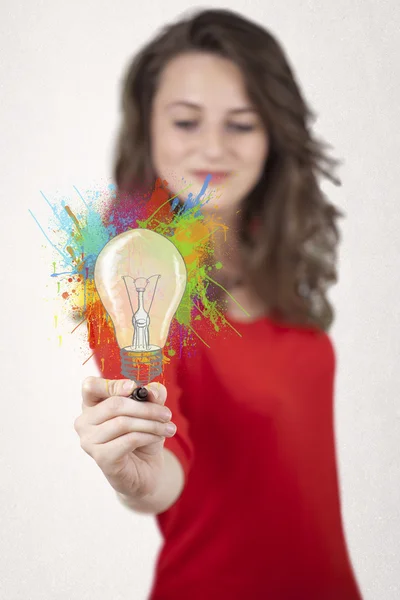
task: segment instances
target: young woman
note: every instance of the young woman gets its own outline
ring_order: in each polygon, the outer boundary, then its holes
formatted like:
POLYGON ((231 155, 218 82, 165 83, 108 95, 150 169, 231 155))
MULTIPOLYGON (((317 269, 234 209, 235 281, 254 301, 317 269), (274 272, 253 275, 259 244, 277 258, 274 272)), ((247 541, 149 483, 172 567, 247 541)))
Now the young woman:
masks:
POLYGON ((224 315, 232 327, 232 335, 209 337, 189 359, 184 352, 168 371, 164 384, 149 383, 149 402, 137 402, 128 398, 136 383, 123 380, 117 361, 103 360, 109 349, 93 344, 103 377, 88 377, 83 384, 83 411, 74 424, 84 450, 95 459, 121 500, 135 511, 155 514, 165 541, 158 559, 150 600, 250 599, 255 600, 357 600, 361 598, 348 555, 342 522, 334 432, 333 405, 335 354, 327 332, 333 320, 333 310, 326 296, 327 286, 335 280, 336 219, 340 214, 319 190, 318 175, 337 182, 331 171, 334 165, 310 131, 311 112, 300 91, 282 48, 268 31, 228 10, 205 10, 167 27, 139 52, 128 69, 123 90, 123 117, 114 172, 120 199, 113 208, 116 215, 131 192, 153 185, 157 177, 167 181, 171 197, 178 194, 181 205, 188 200, 182 181, 192 183, 189 192, 199 194, 207 174, 212 174, 210 185, 215 194, 200 210, 217 214, 229 227, 227 237, 215 237, 215 251, 224 265, 218 280, 228 291, 224 315), (231 296, 247 311, 239 310, 231 296))

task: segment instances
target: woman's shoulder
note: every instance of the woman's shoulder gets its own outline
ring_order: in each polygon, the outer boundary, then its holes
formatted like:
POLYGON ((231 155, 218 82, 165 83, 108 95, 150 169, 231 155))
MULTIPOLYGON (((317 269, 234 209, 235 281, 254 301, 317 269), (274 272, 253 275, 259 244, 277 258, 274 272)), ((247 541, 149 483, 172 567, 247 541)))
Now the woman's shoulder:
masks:
POLYGON ((320 329, 318 330, 299 330, 297 334, 298 342, 296 352, 298 359, 302 361, 305 370, 311 367, 313 371, 321 373, 333 373, 336 368, 336 354, 334 344, 332 338, 329 333, 320 329))
POLYGON ((326 331, 316 326, 295 324, 280 322, 275 319, 267 318, 268 326, 271 334, 265 343, 270 343, 274 349, 274 353, 284 358, 290 362, 293 367, 298 367, 306 371, 312 368, 312 370, 331 372, 335 370, 336 362, 336 356, 334 344, 331 335, 326 331))

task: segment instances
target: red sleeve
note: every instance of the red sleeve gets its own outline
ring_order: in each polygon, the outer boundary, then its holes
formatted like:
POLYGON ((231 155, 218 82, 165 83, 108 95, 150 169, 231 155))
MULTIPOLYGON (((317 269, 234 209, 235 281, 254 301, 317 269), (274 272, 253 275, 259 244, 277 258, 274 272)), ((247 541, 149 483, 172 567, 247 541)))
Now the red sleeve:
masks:
POLYGON ((172 438, 166 438, 164 447, 174 453, 180 461, 182 465, 186 480, 190 470, 193 457, 193 445, 189 433, 189 423, 182 409, 181 402, 184 393, 180 384, 179 371, 179 360, 176 355, 169 363, 164 365, 163 375, 157 379, 167 388, 167 399, 165 405, 172 411, 172 421, 177 427, 177 431, 172 438))
POLYGON ((327 333, 322 333, 317 343, 310 352, 309 362, 315 366, 309 370, 311 386, 307 387, 314 401, 310 402, 310 411, 304 424, 304 430, 309 441, 303 445, 308 447, 308 455, 304 453, 305 458, 300 480, 307 490, 304 494, 308 501, 307 509, 312 516, 308 522, 314 525, 314 543, 318 549, 317 553, 320 564, 316 571, 321 579, 321 589, 326 589, 326 581, 330 582, 332 596, 325 595, 324 598, 361 598, 354 573, 348 548, 343 520, 339 466, 336 442, 335 405, 334 399, 335 395, 336 353, 331 339, 327 333))

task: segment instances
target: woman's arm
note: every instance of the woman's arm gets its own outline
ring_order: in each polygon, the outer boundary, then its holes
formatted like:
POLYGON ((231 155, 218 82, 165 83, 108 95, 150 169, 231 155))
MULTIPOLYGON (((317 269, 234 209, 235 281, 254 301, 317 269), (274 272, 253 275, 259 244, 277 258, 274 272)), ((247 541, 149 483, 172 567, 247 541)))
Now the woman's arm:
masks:
POLYGON ((125 507, 129 508, 136 512, 151 514, 159 514, 164 512, 172 506, 176 502, 183 491, 185 480, 183 467, 175 454, 166 448, 163 449, 164 461, 164 467, 160 478, 158 487, 154 493, 137 500, 117 492, 117 497, 125 507))

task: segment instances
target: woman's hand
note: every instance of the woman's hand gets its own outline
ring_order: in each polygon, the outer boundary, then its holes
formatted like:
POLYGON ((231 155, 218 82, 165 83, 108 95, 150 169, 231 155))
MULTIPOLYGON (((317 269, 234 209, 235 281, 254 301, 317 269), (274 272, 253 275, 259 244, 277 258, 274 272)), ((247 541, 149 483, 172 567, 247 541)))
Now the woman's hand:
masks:
POLYGON ((173 414, 164 405, 167 395, 166 387, 158 383, 152 383, 146 386, 149 392, 146 402, 139 402, 128 397, 137 384, 129 380, 108 380, 98 377, 89 377, 84 380, 82 387, 82 414, 74 421, 74 427, 79 436, 82 449, 94 459, 113 488, 118 492, 135 499, 139 499, 154 492, 164 464, 163 446, 166 437, 173 437, 177 427, 169 422, 173 414), (169 433, 167 425, 172 425, 175 431, 169 433))

